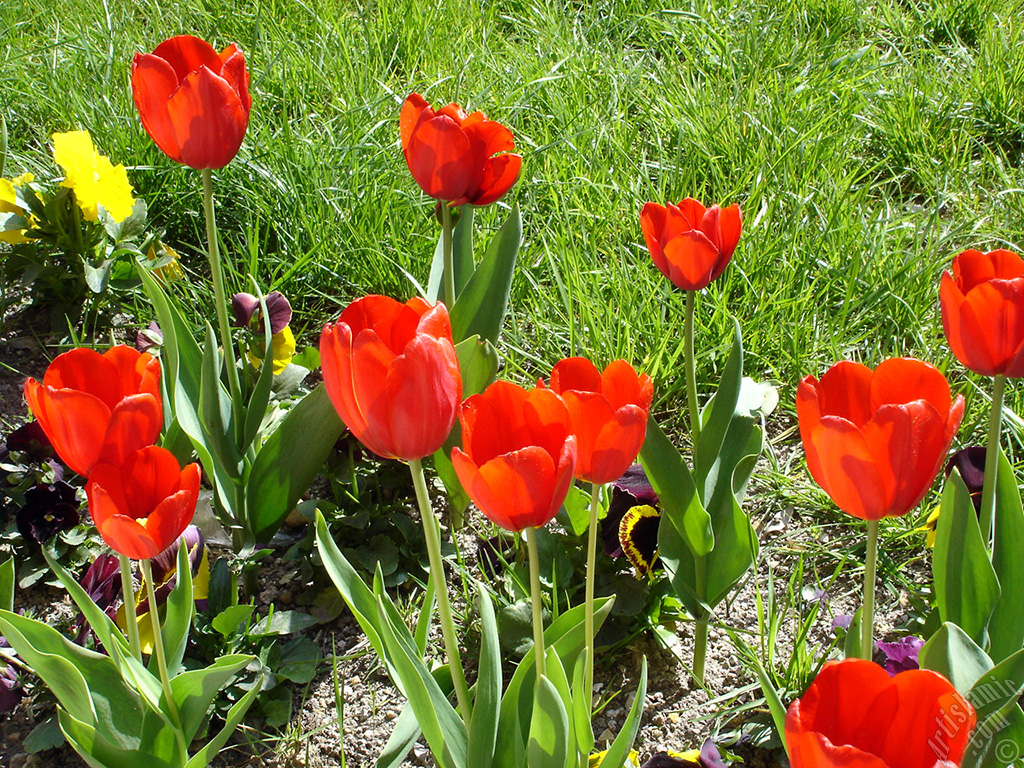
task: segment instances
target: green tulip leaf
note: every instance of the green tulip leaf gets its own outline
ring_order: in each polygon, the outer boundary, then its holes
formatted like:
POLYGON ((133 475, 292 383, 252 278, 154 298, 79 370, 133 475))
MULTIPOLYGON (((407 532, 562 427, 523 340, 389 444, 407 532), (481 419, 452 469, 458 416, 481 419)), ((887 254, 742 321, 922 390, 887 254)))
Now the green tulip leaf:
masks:
POLYGON ((225 688, 236 675, 256 658, 250 655, 235 654, 218 658, 210 667, 183 672, 171 678, 171 690, 179 711, 182 729, 186 743, 190 743, 195 737, 213 700, 221 690, 225 688))
POLYGON ((137 768, 141 766, 157 768, 179 768, 184 758, 180 753, 170 728, 164 729, 163 737, 156 742, 134 748, 125 744, 124 733, 108 733, 87 722, 76 718, 63 708, 58 707, 58 718, 61 729, 69 743, 91 768, 137 768))
POLYGON ((0 568, 0 609, 10 611, 14 610, 15 567, 14 558, 12 557, 4 561, 0 568))
MULTIPOLYGON (((453 237, 453 263, 454 267, 456 296, 460 295, 475 269, 473 250, 473 231, 474 207, 470 204, 465 204, 459 209, 460 217, 454 228, 453 237)), ((442 294, 444 262, 443 231, 437 243, 431 265, 431 269, 425 298, 432 303, 437 302, 442 294)))
POLYGON ((467 766, 474 768, 491 768, 497 739, 502 683, 501 656, 497 625, 493 603, 484 585, 478 584, 481 626, 481 643, 477 679, 474 688, 473 714, 468 735, 467 756, 467 766))
POLYGON ((592 691, 586 687, 586 672, 591 654, 590 648, 585 648, 576 661, 572 684, 571 708, 570 715, 576 743, 576 750, 579 756, 579 766, 587 766, 590 753, 593 751, 596 741, 593 731, 593 723, 591 714, 592 704, 592 691))
POLYGON ((481 339, 479 335, 474 335, 459 342, 455 346, 462 382, 462 395, 463 399, 484 391, 489 385, 495 381, 499 364, 499 357, 492 343, 486 339, 481 339))
MULTIPOLYGON (((188 549, 183 543, 178 548, 175 586, 167 598, 166 611, 161 634, 166 655, 168 674, 173 677, 181 670, 195 608, 191 567, 188 549)), ((151 658, 151 672, 157 674, 156 660, 151 658)))
POLYGON ((328 397, 324 385, 320 384, 290 409, 276 429, 260 447, 246 481, 247 523, 258 541, 266 541, 274 534, 321 469, 345 427, 328 397))
POLYGON ((997 474, 995 528, 992 563, 1000 585, 1001 595, 995 607, 989 624, 990 656, 997 663, 1024 647, 1024 605, 1021 597, 1024 593, 1024 510, 1012 467, 1004 453, 1000 450, 997 474))
POLYGON ((639 727, 646 695, 647 679, 647 664, 646 657, 644 657, 637 691, 623 727, 610 746, 601 762, 601 768, 623 768, 636 737, 639 727))
POLYGON ((529 768, 565 768, 568 755, 567 735, 569 730, 569 720, 562 698, 555 686, 548 678, 542 675, 536 685, 533 710, 527 749, 529 768))
POLYGON ((231 707, 220 732, 189 759, 184 768, 205 768, 219 753, 242 720, 253 702, 262 689, 262 680, 258 680, 248 692, 231 707))
POLYGON ((947 622, 926 642, 919 652, 919 661, 921 668, 937 672, 947 678, 962 695, 967 696, 974 685, 993 665, 991 660, 980 646, 959 626, 947 622))
POLYGON ((723 463, 723 446, 728 447, 726 437, 732 426, 737 410, 743 375, 743 349, 739 324, 733 317, 734 342, 723 372, 721 381, 703 419, 694 459, 694 482, 701 493, 701 499, 706 503, 712 494, 712 490, 718 485, 717 477, 722 474, 728 485, 732 478, 734 468, 723 463))
POLYGON ((946 482, 942 497, 932 564, 937 607, 942 621, 956 624, 983 649, 987 644, 987 625, 1000 597, 1000 586, 983 540, 979 524, 969 492, 958 471, 954 471, 946 482))

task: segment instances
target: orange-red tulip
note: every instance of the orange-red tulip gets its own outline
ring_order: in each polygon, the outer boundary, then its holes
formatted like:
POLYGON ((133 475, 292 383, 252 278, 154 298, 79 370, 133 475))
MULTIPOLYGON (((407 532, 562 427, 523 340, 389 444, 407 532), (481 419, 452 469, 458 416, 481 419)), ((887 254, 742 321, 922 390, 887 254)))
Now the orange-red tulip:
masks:
POLYGON ((564 501, 572 481, 576 457, 576 442, 568 410, 557 394, 544 388, 525 390, 509 382, 497 381, 481 393, 468 398, 461 407, 459 417, 463 435, 463 449, 454 448, 452 461, 460 481, 469 496, 486 516, 497 525, 511 531, 543 526, 553 518, 564 501))
POLYGON ((87 348, 75 349, 60 355, 50 364, 41 383, 31 378, 26 381, 24 391, 27 402, 62 461, 77 473, 86 476, 99 460, 118 463, 131 452, 156 442, 162 426, 162 411, 159 386, 160 364, 158 359, 126 346, 116 346, 102 354, 87 348))
POLYGON ((837 363, 818 381, 812 376, 805 377, 799 385, 796 406, 801 436, 812 476, 842 510, 861 519, 872 520, 906 514, 922 499, 942 466, 965 409, 962 395, 953 402, 948 384, 941 372, 927 363, 908 357, 884 361, 875 371, 863 365, 848 361, 837 363))
POLYGON ((172 159, 193 168, 222 168, 236 155, 246 132, 251 108, 248 73, 242 52, 233 43, 219 53, 207 42, 189 35, 181 35, 165 40, 150 54, 135 54, 132 66, 132 93, 144 128, 160 149, 172 159))
POLYGON ((562 359, 552 370, 550 388, 562 397, 568 409, 577 441, 578 450, 575 477, 588 482, 605 484, 622 476, 635 460, 643 444, 653 392, 653 383, 647 374, 638 374, 625 360, 617 360, 608 365, 602 374, 590 360, 579 357, 562 359))
POLYGON ((952 272, 943 273, 940 286, 940 298, 943 327, 950 347, 959 361, 969 369, 986 376, 1024 377, 1024 259, 1009 250, 996 250, 986 253, 975 250, 966 250, 953 259, 952 272))
POLYGON ((686 198, 678 206, 670 204, 664 206, 651 202, 645 204, 641 212, 641 226, 650 255, 660 271, 682 290, 701 290, 722 273, 733 255, 741 233, 741 211, 736 204, 723 209, 716 205, 707 208, 694 198, 686 198))
POLYGON ((791 704, 787 715, 785 729, 786 743, 792 768, 955 768, 961 764, 971 731, 976 723, 976 714, 973 708, 941 674, 923 670, 905 671, 892 677, 879 665, 866 660, 849 659, 827 664, 801 698, 791 704))
POLYGON ((96 527, 107 544, 117 552, 133 559, 148 559, 157 555, 177 540, 193 518, 198 497, 200 478, 199 465, 194 463, 182 469, 177 460, 168 450, 153 445, 132 453, 119 464, 100 463, 94 468, 86 487, 90 511, 96 527))
POLYGON ((400 112, 400 135, 404 155, 413 177, 426 194, 456 206, 466 204, 485 205, 500 199, 517 180, 521 166, 521 156, 511 153, 515 147, 512 132, 500 123, 490 120, 481 112, 466 113, 459 105, 452 103, 436 111, 417 93, 411 93, 406 99, 400 112))
POLYGON ((461 397, 461 378, 452 339, 449 316, 444 304, 431 305, 422 299, 415 298, 404 304, 388 297, 372 295, 355 301, 344 310, 336 324, 324 326, 320 341, 321 363, 328 395, 348 429, 369 449, 383 457, 407 460, 420 459, 435 452, 445 441, 453 427, 461 397))

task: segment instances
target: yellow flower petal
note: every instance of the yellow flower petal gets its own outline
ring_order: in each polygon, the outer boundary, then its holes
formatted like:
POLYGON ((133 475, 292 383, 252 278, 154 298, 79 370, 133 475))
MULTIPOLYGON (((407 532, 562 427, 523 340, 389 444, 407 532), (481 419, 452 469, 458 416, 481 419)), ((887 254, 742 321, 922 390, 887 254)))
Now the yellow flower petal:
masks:
POLYGON ((53 134, 54 150, 54 160, 65 171, 65 179, 61 185, 73 190, 85 220, 94 221, 98 220, 98 207, 102 206, 115 222, 120 222, 129 216, 134 205, 131 188, 124 165, 113 166, 108 158, 98 153, 88 132, 84 130, 53 134))
MULTIPOLYGON (((271 351, 273 362, 273 373, 277 375, 284 371, 291 361, 295 353, 296 347, 294 336, 288 325, 271 338, 271 351)), ((257 356, 256 351, 250 346, 247 355, 249 360, 255 369, 259 370, 262 363, 261 358, 257 356)))

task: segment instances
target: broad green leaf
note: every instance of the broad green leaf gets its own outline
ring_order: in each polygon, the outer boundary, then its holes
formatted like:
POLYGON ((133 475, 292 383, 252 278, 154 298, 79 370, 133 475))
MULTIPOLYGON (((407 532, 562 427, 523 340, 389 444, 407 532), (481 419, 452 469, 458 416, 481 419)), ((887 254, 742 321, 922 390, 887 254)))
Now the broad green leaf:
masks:
POLYGON ((93 293, 100 294, 106 290, 109 280, 111 268, 114 262, 114 259, 106 259, 97 264, 92 264, 88 258, 83 258, 82 263, 86 284, 93 293))
POLYGON ((242 625, 249 622, 255 610, 255 606, 250 604, 237 604, 229 606, 211 620, 211 626, 226 639, 239 631, 242 625))
POLYGON ((755 561, 758 549, 757 537, 749 519, 734 496, 730 495, 724 504, 725 510, 722 516, 714 514, 716 546, 706 559, 705 593, 699 596, 710 608, 714 608, 726 598, 755 561))
MULTIPOLYGON (((701 499, 706 503, 710 495, 709 488, 715 488, 722 449, 734 418, 743 378, 743 350, 739 323, 733 317, 734 343, 728 358, 717 390, 709 406, 709 412, 704 418, 695 452, 693 481, 701 492, 701 499)), ((723 473, 731 480, 733 468, 726 468, 723 473)))
POLYGON ((575 720, 573 716, 574 709, 571 684, 567 674, 555 649, 547 648, 545 657, 546 671, 545 675, 548 681, 551 682, 561 699, 567 718, 567 727, 565 732, 566 752, 566 766, 575 766, 579 755, 575 730, 575 720))
POLYGON ((63 708, 58 706, 58 718, 61 729, 69 743, 91 768, 138 768, 142 766, 157 768, 179 768, 184 760, 174 740, 172 731, 168 728, 163 739, 158 743, 131 747, 115 740, 120 734, 111 734, 89 722, 76 718, 63 708))
POLYGON ((186 743, 190 743, 197 733, 210 706, 220 690, 224 689, 236 674, 253 661, 255 657, 248 655, 236 654, 217 658, 211 666, 204 668, 180 673, 171 679, 171 688, 173 697, 178 707, 186 743))
POLYGON ((1024 555, 1024 510, 1013 469, 1004 453, 1000 449, 996 493, 995 535, 992 562, 1002 591, 989 624, 990 656, 997 663, 1024 647, 1024 555))
POLYGON ((1024 713, 1015 702, 1005 705, 1003 709, 978 724, 967 747, 961 768, 1006 768, 1010 766, 1020 766, 1020 756, 1024 755, 1024 713))
POLYGON ((958 626, 947 622, 924 644, 919 653, 919 661, 921 668, 938 672, 948 679, 961 694, 966 696, 982 675, 992 668, 992 661, 982 649, 958 626))
POLYGON ((553 683, 546 676, 540 676, 535 689, 533 712, 527 748, 528 764, 530 768, 565 768, 568 755, 567 735, 569 728, 568 716, 561 696, 553 683))
POLYGON ((285 635, 300 632, 307 628, 316 624, 317 620, 309 614, 301 611, 288 610, 284 611, 274 611, 272 615, 262 619, 249 630, 250 636, 263 635, 285 635))
POLYGON ((474 768, 491 768, 497 737, 502 685, 501 654, 494 608, 489 594, 483 586, 478 583, 481 625, 481 642, 477 678, 474 688, 473 714, 468 735, 467 756, 467 766, 474 768))
MULTIPOLYGON (((420 737, 421 733, 414 711, 406 704, 403 708, 393 727, 392 732, 376 763, 376 768, 398 768, 405 763, 406 757, 420 737)), ((450 671, 446 664, 432 669, 432 674, 444 694, 450 697, 454 689, 450 671)), ((472 762, 466 765, 473 766, 472 762)))
POLYGON ((247 479, 246 496, 248 506, 247 523, 259 541, 269 540, 319 472, 345 427, 328 397, 324 385, 320 384, 292 407, 277 428, 265 441, 257 454, 247 479))
MULTIPOLYGON (((694 480, 681 454, 669 440, 652 416, 648 420, 646 437, 640 456, 646 473, 658 496, 663 521, 668 521, 692 553, 699 556, 706 555, 715 545, 713 529, 710 516, 701 503, 694 480)), ((659 548, 665 546, 661 540, 667 526, 660 526, 659 548)))
POLYGON ((607 751, 601 763, 601 768, 622 768, 627 759, 636 737, 639 727, 645 701, 647 682, 647 662, 645 656, 642 665, 639 684, 632 705, 621 730, 607 751))
POLYGON ((968 491, 958 471, 954 471, 947 480, 942 497, 932 564, 937 607, 942 621, 956 624, 983 649, 987 644, 987 625, 1000 596, 1000 587, 981 534, 979 523, 968 491))
POLYGON ((496 350, 490 341, 485 339, 481 340, 477 334, 458 342, 455 346, 462 382, 462 394, 463 400, 474 394, 482 392, 495 380, 499 364, 499 358, 496 350))
POLYGON ((216 337, 211 324, 207 321, 202 367, 202 375, 199 406, 199 417, 202 423, 206 447, 210 449, 214 460, 227 476, 233 479, 241 477, 241 454, 238 446, 235 442, 231 399, 221 379, 223 364, 216 337))
POLYGON ((1021 649, 995 666, 981 674, 972 686, 967 697, 976 708, 979 722, 995 713, 1009 703, 1016 704, 1024 692, 1024 649, 1021 649))
POLYGON ((459 295, 454 307, 450 308, 453 338, 457 342, 476 335, 496 345, 505 317, 516 259, 522 236, 521 218, 518 207, 514 207, 508 218, 492 239, 480 263, 459 295))
MULTIPOLYGON (((192 576, 188 548, 183 545, 178 548, 176 579, 175 586, 168 597, 162 632, 163 643, 166 655, 168 672, 173 678, 181 669, 195 607, 192 576)), ((157 666, 150 671, 156 672, 157 666)), ((155 661, 151 659, 151 664, 155 665, 155 661)))
POLYGON ((701 594, 704 590, 698 588, 697 570, 698 560, 676 526, 663 524, 659 526, 658 539, 658 553, 673 591, 689 614, 693 616, 702 615, 707 609, 701 594))
POLYGON ((591 654, 590 648, 584 648, 583 652, 577 657, 572 684, 572 710, 569 717, 573 720, 573 728, 576 740, 580 766, 587 766, 589 756, 594 748, 596 741, 593 731, 592 712, 592 704, 593 692, 586 687, 586 672, 591 654))
POLYGON ((14 611, 15 566, 13 557, 4 561, 0 568, 0 609, 10 611, 14 611))
POLYGON ((231 707, 225 720, 224 726, 219 733, 189 759, 184 768, 205 768, 217 755, 226 743, 243 718, 256 697, 262 689, 262 680, 257 680, 253 687, 231 707))

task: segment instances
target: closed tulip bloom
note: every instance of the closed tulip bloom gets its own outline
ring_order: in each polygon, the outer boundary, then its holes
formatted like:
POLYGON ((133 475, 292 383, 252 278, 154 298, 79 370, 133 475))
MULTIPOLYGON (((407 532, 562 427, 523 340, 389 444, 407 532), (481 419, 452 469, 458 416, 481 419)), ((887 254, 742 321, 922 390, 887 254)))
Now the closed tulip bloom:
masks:
POLYGON ((580 357, 562 359, 552 370, 550 388, 561 396, 568 409, 577 442, 577 460, 575 474, 577 478, 591 483, 604 484, 621 477, 634 462, 644 442, 647 420, 653 394, 653 384, 648 374, 638 374, 625 360, 617 360, 608 365, 602 374, 591 361, 580 357))
POLYGON ((866 660, 848 659, 827 664, 801 698, 791 704, 786 718, 785 737, 792 768, 955 768, 961 764, 970 734, 976 723, 976 711, 941 674, 923 670, 905 671, 891 677, 881 666, 866 660))
POLYGON ((166 39, 150 54, 135 54, 132 66, 132 89, 134 101, 145 129, 160 149, 173 160, 196 169, 223 167, 236 155, 246 132, 251 108, 248 73, 242 52, 233 43, 219 53, 208 43, 189 34, 166 39))
POLYGON ((162 426, 162 411, 159 382, 160 364, 158 359, 126 346, 116 346, 102 354, 87 348, 75 349, 60 355, 50 364, 41 383, 31 378, 26 381, 23 391, 29 406, 61 460, 77 473, 87 477, 93 466, 100 460, 117 463, 133 451, 156 442, 162 426))
POLYGON ((906 514, 923 498, 944 462, 965 410, 962 395, 953 400, 946 379, 934 366, 912 358, 898 358, 885 361, 873 371, 864 365, 847 361, 836 363, 819 381, 808 375, 799 385, 796 406, 801 436, 811 474, 841 510, 862 519, 873 520, 906 514))
POLYGON ((192 520, 198 498, 200 475, 199 464, 191 463, 182 470, 177 460, 168 450, 150 445, 131 454, 118 464, 101 463, 96 466, 86 486, 89 509, 96 527, 106 543, 118 553, 134 559, 152 559, 177 540, 192 520))
POLYGON ((521 155, 511 153, 515 146, 512 132, 500 123, 490 120, 481 112, 466 113, 459 105, 452 103, 436 111, 416 92, 406 98, 400 113, 400 135, 404 155, 413 177, 426 194, 456 207, 467 203, 480 206, 494 202, 504 195, 517 180, 521 166, 521 155))
POLYGON ((541 527, 553 518, 564 501, 572 481, 577 452, 577 445, 568 410, 557 394, 544 388, 525 390, 509 382, 497 381, 481 393, 468 398, 461 407, 459 417, 463 435, 463 448, 454 448, 452 462, 464 489, 477 506, 493 523, 516 533, 528 527, 541 527))
POLYGON ((1024 377, 1024 259, 1010 251, 1001 249, 985 253, 975 250, 966 250, 954 258, 951 272, 945 272, 941 278, 940 299, 943 326, 950 348, 961 363, 976 373, 988 376, 1024 377))
POLYGON ((365 446, 380 456, 405 460, 421 459, 439 449, 452 429, 461 398, 462 384, 451 334, 449 315, 443 304, 432 305, 417 297, 404 304, 385 296, 371 295, 355 301, 345 309, 336 323, 324 326, 320 341, 322 368, 328 395, 346 426, 365 446))
POLYGON ((641 226, 649 252, 657 268, 681 290, 701 290, 722 273, 733 255, 741 233, 742 224, 740 207, 735 204, 723 209, 716 205, 707 208, 694 198, 686 198, 678 206, 670 204, 664 206, 651 202, 645 204, 641 212, 641 226))

